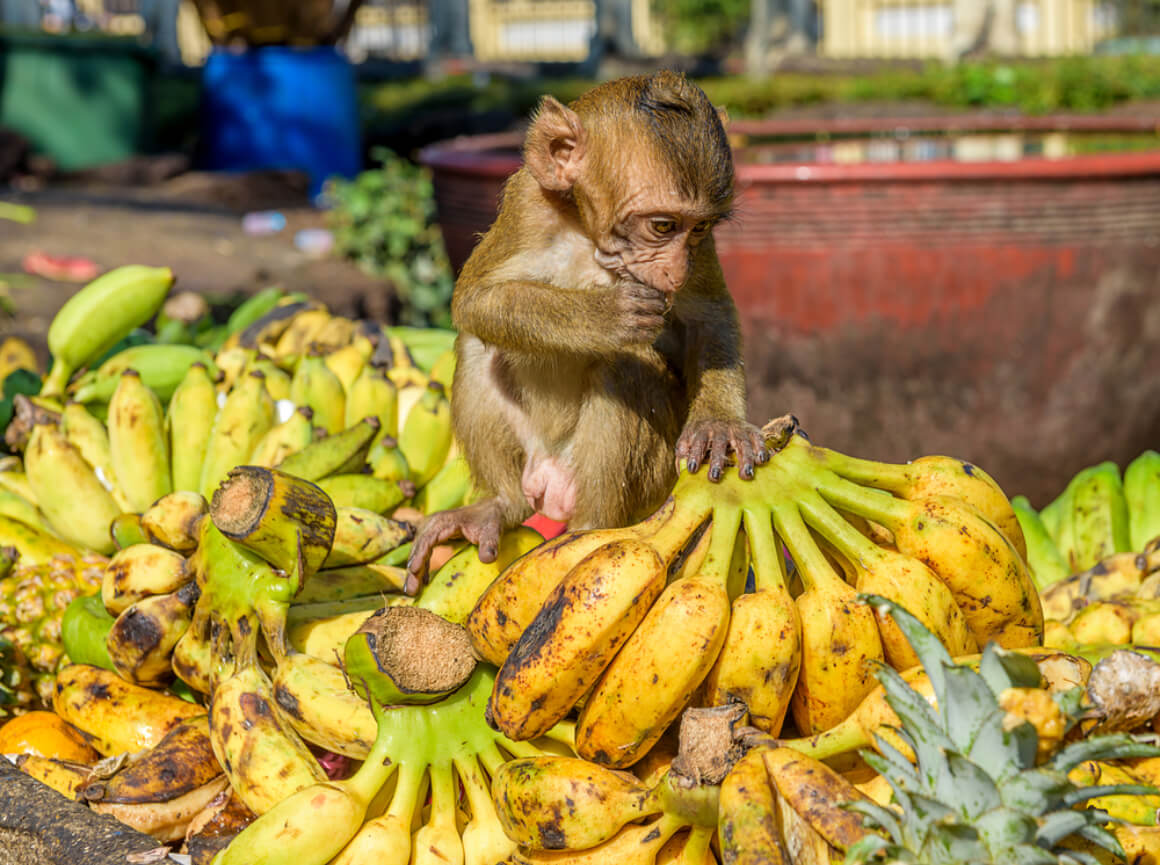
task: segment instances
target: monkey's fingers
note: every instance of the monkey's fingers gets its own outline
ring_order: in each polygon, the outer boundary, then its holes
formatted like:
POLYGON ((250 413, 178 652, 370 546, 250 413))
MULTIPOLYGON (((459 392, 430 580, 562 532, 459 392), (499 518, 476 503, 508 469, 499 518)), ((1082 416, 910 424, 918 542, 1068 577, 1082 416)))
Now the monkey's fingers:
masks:
POLYGON ((708 471, 709 479, 714 482, 720 481, 727 465, 727 459, 733 436, 730 430, 712 427, 709 433, 709 456, 708 461, 709 467, 708 471))
POLYGON ((421 586, 427 574, 429 561, 435 546, 463 535, 456 514, 456 510, 434 513, 421 525, 412 542, 412 548, 407 565, 407 575, 404 587, 404 594, 415 595, 421 586))
POLYGON ((736 431, 732 438, 731 445, 735 454, 739 468, 739 473, 742 478, 748 480, 754 478, 755 466, 765 464, 769 459, 769 454, 762 431, 751 424, 747 428, 736 431))

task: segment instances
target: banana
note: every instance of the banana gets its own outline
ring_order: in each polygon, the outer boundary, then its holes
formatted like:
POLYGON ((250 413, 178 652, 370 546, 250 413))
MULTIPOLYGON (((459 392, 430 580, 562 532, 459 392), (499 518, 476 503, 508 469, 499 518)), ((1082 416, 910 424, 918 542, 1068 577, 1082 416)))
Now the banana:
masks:
POLYGON ((25 451, 25 464, 28 480, 38 505, 59 536, 71 543, 104 554, 112 553, 115 548, 109 529, 110 523, 122 511, 79 453, 56 427, 39 423, 34 427, 25 451))
POLYGON ((310 481, 318 481, 331 475, 361 471, 365 465, 368 452, 379 428, 379 421, 374 417, 368 417, 345 429, 308 444, 285 458, 277 467, 282 471, 310 481))
POLYGON ((159 309, 174 281, 174 275, 170 269, 130 265, 112 270, 98 277, 77 292, 64 303, 52 321, 47 336, 48 348, 53 357, 53 364, 41 390, 41 396, 58 396, 62 394, 73 372, 99 358, 133 330, 148 321, 159 309))
POLYGON ((209 616, 202 607, 195 607, 192 622, 175 645, 171 658, 171 665, 176 676, 193 690, 207 695, 212 693, 215 674, 215 666, 209 634, 209 616))
POLYGON ((200 520, 209 512, 208 504, 199 493, 189 490, 177 490, 160 498, 141 515, 141 524, 148 537, 149 542, 160 545, 183 554, 190 554, 197 546, 200 520))
POLYGON ((345 392, 341 382, 326 365, 322 357, 308 354, 299 361, 291 382, 291 400, 298 406, 307 405, 313 410, 313 422, 331 435, 341 432, 345 424, 345 392))
POLYGON ((80 550, 56 536, 5 514, 0 514, 0 548, 7 547, 15 549, 21 561, 33 564, 42 564, 48 562, 57 555, 80 556, 80 550))
POLYGON ((0 515, 19 521, 30 527, 42 532, 53 534, 53 529, 45 517, 34 503, 17 494, 6 489, 0 488, 0 515))
MULTIPOLYGON (((818 496, 807 492, 797 499, 807 522, 820 534, 836 546, 856 574, 855 587, 859 593, 880 595, 905 606, 947 649, 953 657, 976 653, 979 648, 969 630, 966 619, 947 586, 923 563, 899 552, 882 548, 868 540, 851 526, 818 496)), ((920 660, 909 641, 887 613, 877 614, 878 628, 886 661, 896 669, 903 670, 919 664, 920 660)))
POLYGON ((69 443, 77 450, 92 469, 105 488, 110 492, 118 506, 127 511, 134 510, 116 481, 108 432, 105 425, 90 413, 81 403, 70 401, 63 408, 60 427, 69 443))
POLYGON ((1081 609, 1068 624, 1068 628, 1074 638, 1082 645, 1103 644, 1125 645, 1132 641, 1133 627, 1140 612, 1127 604, 1113 601, 1096 601, 1081 609))
MULTIPOLYGON (((265 334, 271 325, 270 319, 276 311, 282 310, 294 303, 293 296, 288 296, 280 287, 272 286, 261 290, 250 296, 233 310, 225 324, 225 332, 224 345, 237 344, 244 339, 248 340, 248 347, 256 347, 259 336, 265 334)), ((286 319, 294 313, 285 313, 286 319)))
POLYGON ((327 367, 340 381, 345 392, 349 393, 354 381, 358 378, 365 366, 369 356, 365 352, 362 346, 354 343, 349 343, 337 348, 325 355, 323 359, 327 367))
POLYGON ((410 524, 390 518, 366 509, 342 506, 337 508, 334 538, 322 567, 331 568, 373 562, 413 538, 414 531, 410 524))
POLYGON ((238 796, 256 814, 261 815, 294 793, 326 780, 324 771, 297 734, 282 721, 277 713, 273 687, 268 677, 255 663, 246 663, 216 686, 210 702, 210 727, 214 753, 238 796))
POLYGON ((347 395, 345 407, 345 425, 349 427, 366 417, 374 417, 379 420, 380 426, 376 442, 384 436, 397 437, 399 428, 398 401, 398 387, 380 370, 368 364, 363 366, 357 377, 347 387, 347 395))
POLYGON ((36 502, 36 495, 27 477, 27 473, 20 468, 19 458, 6 458, 16 460, 16 465, 0 471, 0 487, 21 496, 31 502, 36 502))
POLYGON ((722 507, 714 510, 709 548, 701 568, 694 574, 669 583, 601 675, 586 700, 577 722, 576 749, 580 757, 618 769, 634 764, 650 749, 683 710, 714 664, 728 632, 730 601, 727 585, 736 551, 744 558, 744 547, 737 539, 742 516, 738 509, 722 507))
POLYGON ((198 489, 208 501, 231 469, 245 463, 257 444, 275 422, 275 405, 265 387, 264 378, 260 373, 254 372, 244 377, 229 394, 215 417, 209 437, 198 489))
POLYGON ((744 511, 746 534, 751 551, 755 581, 755 592, 740 595, 733 600, 728 630, 719 655, 705 682, 705 699, 708 705, 717 706, 739 701, 748 707, 750 723, 763 731, 775 733, 781 728, 797 683, 801 661, 801 624, 796 606, 786 586, 785 563, 779 543, 771 532, 771 514, 748 505, 744 511))
POLYGON ((350 473, 330 475, 317 481, 318 486, 331 497, 336 506, 358 508, 381 514, 392 512, 408 498, 413 486, 407 482, 390 481, 368 474, 350 473))
MULTIPOLYGON (((1160 793, 1135 792, 1131 794, 1109 795, 1094 797, 1085 801, 1085 807, 1105 810, 1112 820, 1140 826, 1156 826, 1160 819, 1160 793)), ((1120 785, 1140 785, 1142 781, 1129 770, 1113 762, 1084 760, 1068 772, 1068 778, 1076 784, 1086 787, 1120 785)))
POLYGON ((1063 520, 1070 520, 1073 543, 1069 561, 1073 572, 1085 570, 1114 553, 1132 550, 1129 532, 1128 508, 1118 467, 1114 462, 1107 461, 1082 471, 1076 476, 1071 509, 1063 520))
POLYGON ((349 685, 341 668, 318 658, 292 651, 277 667, 273 677, 275 701, 280 717, 305 740, 333 752, 364 761, 370 753, 376 738, 376 722, 367 701, 356 695, 349 685))
POLYGON ((320 602, 335 602, 367 596, 378 597, 387 593, 402 592, 406 578, 406 572, 404 568, 372 562, 319 570, 309 578, 294 599, 294 605, 308 605, 320 602))
POLYGON ((472 501, 472 482, 470 468, 462 454, 448 459, 432 479, 423 485, 414 498, 414 506, 425 514, 430 514, 459 507, 472 501))
POLYGON ((544 862, 556 865, 592 865, 596 863, 620 863, 624 865, 655 865, 660 852, 685 824, 679 817, 664 813, 659 820, 639 825, 635 824, 627 826, 612 838, 597 847, 581 850, 563 852, 519 851, 511 859, 512 865, 539 865, 544 862))
POLYGON ((461 832, 465 853, 465 865, 493 865, 493 863, 506 861, 516 850, 516 845, 507 835, 500 820, 490 789, 490 785, 481 768, 478 760, 455 757, 454 762, 470 808, 471 817, 461 832))
POLYGON ((178 553, 152 544, 143 543, 130 546, 115 553, 106 567, 101 588, 102 600, 107 610, 113 615, 118 616, 132 605, 150 596, 167 594, 175 591, 193 578, 184 556, 178 553))
POLYGON ((1024 496, 1017 496, 1010 501, 1020 523, 1027 546, 1027 562, 1031 576, 1040 592, 1066 578, 1071 572, 1069 564, 1057 547, 1040 516, 1024 496))
POLYGON ((760 749, 753 748, 734 764, 721 784, 719 800, 718 837, 723 860, 731 865, 788 865, 787 854, 782 846, 776 822, 775 797, 760 749))
POLYGON ((372 447, 367 459, 375 477, 398 482, 410 483, 411 470, 405 458, 399 449, 395 438, 388 435, 380 438, 372 447))
POLYGON ((250 309, 261 308, 266 301, 258 301, 259 293, 237 308, 227 323, 230 335, 222 345, 223 350, 237 346, 252 349, 260 348, 273 355, 276 342, 286 331, 298 315, 308 310, 319 310, 323 308, 320 303, 301 297, 288 296, 277 300, 273 307, 264 309, 256 318, 251 318, 252 312, 244 310, 251 300, 256 305, 250 309))
POLYGON ((385 605, 381 596, 355 597, 346 601, 291 606, 287 621, 287 641, 296 651, 331 664, 338 663, 347 640, 362 627, 374 613, 385 605), (318 608, 329 608, 334 606, 341 606, 341 611, 327 609, 324 615, 313 614, 318 608))
POLYGON ((16 755, 15 765, 22 772, 38 780, 67 798, 74 800, 79 799, 81 788, 88 783, 94 768, 88 764, 54 759, 30 753, 16 755))
POLYGON ((459 795, 459 785, 449 760, 432 764, 428 771, 430 806, 429 815, 425 823, 414 834, 412 844, 415 854, 413 859, 414 865, 441 865, 448 862, 462 862, 464 858, 464 846, 457 827, 457 803, 459 795))
POLYGON ((1148 591, 1144 584, 1145 578, 1160 566, 1160 553, 1147 554, 1141 553, 1116 553, 1086 571, 1071 576, 1050 586, 1041 592, 1040 597, 1045 616, 1064 622, 1070 621, 1077 611, 1094 601, 1147 596, 1148 591))
POLYGON ((497 577, 513 562, 542 543, 542 537, 532 529, 521 526, 504 533, 501 537, 495 561, 488 563, 480 562, 477 546, 469 545, 454 555, 436 572, 430 577, 415 599, 415 606, 431 611, 456 624, 465 625, 477 601, 497 577))
POLYGON ((508 654, 535 617, 545 600, 570 571, 595 550, 617 540, 643 538, 662 529, 679 514, 674 500, 670 499, 646 521, 626 528, 567 532, 538 546, 506 567, 485 591, 468 617, 466 624, 474 647, 479 656, 497 666, 502 665, 508 654))
POLYGON ((172 490, 168 444, 164 429, 164 414, 158 398, 143 382, 135 369, 123 372, 109 405, 108 431, 113 468, 118 486, 123 492, 131 510, 140 513, 146 510, 157 500, 172 490))
POLYGON ((295 453, 310 445, 314 439, 313 412, 307 405, 297 408, 286 420, 272 427, 258 442, 248 461, 248 464, 265 467, 273 467, 279 464, 295 453))
POLYGON ((675 517, 647 539, 629 538, 612 541, 596 549, 571 569, 551 592, 500 668, 489 708, 494 725, 507 736, 518 741, 539 737, 566 715, 602 673, 663 591, 667 578, 668 565, 708 514, 709 506, 691 495, 675 517))
POLYGON ((628 773, 614 771, 579 758, 547 756, 511 760, 500 766, 492 778, 492 797, 499 806, 497 813, 507 836, 520 846, 534 850, 582 850, 591 848, 610 840, 627 824, 652 816, 660 810, 658 800, 652 789, 628 773), (559 808, 567 800, 567 808, 559 808))
POLYGON ((1160 537, 1160 453, 1154 450, 1146 450, 1134 459, 1125 467, 1123 477, 1123 490, 1129 513, 1129 537, 1130 549, 1136 551, 1143 550, 1146 544, 1154 538, 1160 537))
POLYGON ((86 733, 96 750, 107 756, 129 752, 133 753, 157 745, 169 731, 185 720, 206 713, 204 708, 163 692, 146 688, 124 681, 117 673, 90 665, 70 664, 58 671, 53 700, 53 710, 69 723, 86 733))
POLYGON ((306 351, 312 338, 332 317, 326 309, 306 305, 303 309, 292 316, 274 344, 273 355, 280 364, 290 366, 306 351))
POLYGON ((267 390, 275 401, 291 400, 291 376, 273 361, 263 355, 258 355, 250 359, 245 368, 243 374, 247 374, 254 370, 263 373, 267 390))
POLYGON ((452 347, 443 351, 435 360, 430 370, 431 379, 443 385, 450 400, 454 376, 457 365, 457 355, 452 347))
MULTIPOLYGON (((995 524, 1025 559, 1026 549, 1020 525, 1008 499, 994 479, 977 466, 957 458, 935 455, 922 457, 903 465, 890 464, 859 459, 822 448, 812 448, 812 455, 815 460, 828 467, 841 477, 859 484, 888 491, 904 499, 913 501, 939 496, 947 496, 961 500, 995 524)), ((800 437, 794 436, 795 444, 800 444, 800 437)))
MULTIPOLYGON (((1001 531, 959 499, 942 496, 913 501, 891 498, 859 486, 828 472, 814 470, 812 477, 820 494, 832 505, 883 525, 893 533, 897 550, 926 564, 947 586, 965 617, 977 645, 982 646, 993 640, 1006 649, 1042 644, 1043 615, 1039 599, 1023 559, 1001 531)), ((809 445, 791 440, 778 456, 791 464, 809 445)))
POLYGON ((153 391, 162 402, 168 402, 193 363, 201 363, 209 369, 211 375, 216 375, 218 369, 211 356, 202 349, 187 345, 146 343, 128 348, 111 357, 101 367, 77 380, 71 389, 72 399, 81 403, 108 402, 112 397, 124 372, 131 369, 138 373, 146 387, 153 391))
POLYGON ((172 681, 173 673, 171 658, 175 645, 189 627, 194 606, 201 592, 193 580, 171 593, 143 598, 120 613, 106 638, 106 647, 117 673, 128 682, 152 688, 162 688, 172 681))
POLYGON ((356 338, 357 322, 342 316, 331 316, 319 329, 312 334, 308 349, 322 356, 330 353, 350 343, 356 338))
POLYGON ((801 575, 805 591, 794 600, 801 623, 802 653, 797 685, 791 699, 790 710, 800 731, 816 733, 830 728, 845 718, 874 687, 874 663, 883 661, 884 653, 873 610, 857 601, 857 593, 841 579, 825 559, 793 503, 788 501, 773 508, 773 518, 778 534, 788 547, 801 575))
POLYGON ((215 360, 220 372, 214 379, 218 391, 227 394, 233 390, 240 381, 246 377, 248 369, 257 356, 257 350, 236 347, 218 352, 215 360))
POLYGON ((206 364, 194 363, 189 368, 167 406, 165 424, 171 458, 171 479, 174 490, 200 491, 201 474, 211 430, 218 410, 216 389, 206 364))
POLYGON ((13 372, 22 369, 39 375, 40 367, 36 354, 31 345, 23 339, 13 336, 9 336, 0 341, 0 384, 13 372))
POLYGON ((430 383, 419 401, 410 409, 402 423, 397 443, 411 471, 411 479, 417 487, 421 487, 433 478, 446 461, 453 439, 449 401, 444 396, 442 384, 430 383))
POLYGON ((406 765, 399 769, 395 790, 386 813, 365 822, 350 841, 331 861, 332 865, 359 865, 370 861, 382 865, 408 865, 411 861, 412 844, 411 831, 416 812, 422 805, 420 798, 424 792, 424 772, 406 765))

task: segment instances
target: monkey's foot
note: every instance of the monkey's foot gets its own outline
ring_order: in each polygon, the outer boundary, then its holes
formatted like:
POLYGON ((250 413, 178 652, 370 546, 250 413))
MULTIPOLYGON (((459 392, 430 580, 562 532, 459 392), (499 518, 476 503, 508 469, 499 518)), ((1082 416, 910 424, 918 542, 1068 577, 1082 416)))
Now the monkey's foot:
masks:
POLYGON ((437 545, 456 538, 462 538, 478 547, 480 560, 485 563, 494 561, 497 555, 499 542, 503 526, 503 512, 498 499, 490 499, 454 509, 433 514, 421 524, 412 543, 412 549, 407 568, 408 572, 404 592, 412 596, 417 592, 426 575, 431 554, 437 545))
POLYGON ((741 478, 749 479, 753 477, 755 467, 768 461, 769 455, 762 432, 759 428, 744 421, 714 419, 693 421, 686 425, 676 445, 676 455, 678 463, 683 459, 689 472, 694 474, 703 463, 708 462, 710 481, 720 481, 727 463, 728 452, 733 452, 741 478))

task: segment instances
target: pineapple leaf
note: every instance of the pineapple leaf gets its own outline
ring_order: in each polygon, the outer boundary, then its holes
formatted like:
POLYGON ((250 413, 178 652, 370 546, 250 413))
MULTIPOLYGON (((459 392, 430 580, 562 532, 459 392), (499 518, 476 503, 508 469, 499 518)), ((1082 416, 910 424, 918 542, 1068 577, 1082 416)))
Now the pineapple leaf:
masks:
POLYGON ((1041 822, 1037 835, 1037 839, 1042 846, 1050 849, 1068 836, 1078 832, 1090 823, 1090 817, 1083 811, 1071 809, 1064 809, 1046 813, 1041 822))
POLYGON ((874 828, 881 828, 890 838, 898 838, 901 833, 901 827, 898 816, 890 809, 868 800, 854 800, 842 803, 841 807, 851 812, 860 814, 864 816, 866 824, 874 828))
POLYGON ((969 668, 960 666, 944 670, 948 688, 947 704, 939 704, 943 726, 953 746, 963 754, 970 754, 974 738, 988 721, 994 721, 998 707, 996 697, 982 676, 969 668))
POLYGON ((1160 748, 1142 741, 1132 735, 1124 733, 1113 733, 1081 739, 1069 744, 1056 753, 1046 765, 1065 773, 1086 760, 1109 760, 1141 757, 1160 756, 1160 748))
POLYGON ((1036 770, 1016 773, 1002 782, 999 787, 1004 805, 1033 816, 1049 814, 1061 808, 1063 795, 1074 786, 1063 774, 1055 772, 1036 770))
MULTIPOLYGON (((915 767, 904 754, 889 741, 875 732, 874 736, 877 753, 867 750, 862 751, 863 758, 868 761, 875 760, 871 764, 879 773, 885 776, 890 780, 895 777, 905 778, 917 783, 917 777, 915 767)), ((898 732, 898 728, 891 728, 898 732)))
POLYGON ((1007 861, 1002 857, 995 855, 998 850, 1034 843, 1038 826, 1037 821, 1029 816, 1009 808, 999 806, 977 816, 974 822, 974 826, 987 846, 992 852, 992 861, 1007 861))
POLYGON ((1009 687, 1028 688, 1042 688, 1044 684, 1043 675, 1035 661, 1029 656, 1016 652, 1005 650, 995 645, 994 654, 1006 673, 1010 683, 1009 687))
POLYGON ((878 613, 888 613, 902 632, 918 658, 932 685, 933 692, 939 705, 943 705, 946 687, 943 672, 946 667, 954 665, 951 656, 941 641, 916 618, 901 606, 882 596, 870 594, 859 594, 859 600, 872 605, 878 613))
POLYGON ((913 862, 913 858, 898 846, 890 844, 886 839, 876 835, 868 834, 848 848, 845 859, 845 865, 861 865, 876 858, 879 853, 885 854, 882 858, 894 861, 913 862))
POLYGON ((986 770, 1000 785, 1010 778, 1017 776, 1019 772, 1034 765, 1038 744, 1038 734, 1032 725, 1024 723, 1008 731, 1003 727, 1004 712, 993 702, 993 713, 977 732, 967 756, 986 770))
POLYGON ((1069 850, 1064 854, 1060 855, 1058 862, 1062 865, 1102 865, 1101 860, 1092 854, 1086 851, 1076 850, 1069 850))
POLYGON ((1091 799, 1105 796, 1128 795, 1157 795, 1160 791, 1151 785, 1133 784, 1114 784, 1110 785, 1095 785, 1079 787, 1063 795, 1063 802, 1069 806, 1075 805, 1091 799))
POLYGON ((973 827, 951 821, 942 824, 931 826, 925 843, 919 853, 918 860, 926 865, 964 865, 964 863, 984 863, 989 861, 986 848, 982 842, 977 831, 973 827))
POLYGON ((907 684, 897 672, 889 668, 883 668, 877 674, 885 690, 887 702, 902 722, 900 734, 914 750, 922 772, 926 773, 940 761, 942 752, 953 748, 953 744, 945 735, 934 710, 925 698, 907 684))
POLYGON ((1001 806, 1001 795, 993 779, 980 767, 959 753, 949 752, 945 759, 946 770, 937 773, 934 788, 935 794, 944 802, 953 803, 960 819, 973 820, 1001 806))
POLYGON ((1101 824, 1107 821, 1107 816, 1106 812, 1090 809, 1082 813, 1089 815, 1091 822, 1075 831, 1076 835, 1104 849, 1121 858, 1126 858, 1126 854, 1119 839, 1101 824))

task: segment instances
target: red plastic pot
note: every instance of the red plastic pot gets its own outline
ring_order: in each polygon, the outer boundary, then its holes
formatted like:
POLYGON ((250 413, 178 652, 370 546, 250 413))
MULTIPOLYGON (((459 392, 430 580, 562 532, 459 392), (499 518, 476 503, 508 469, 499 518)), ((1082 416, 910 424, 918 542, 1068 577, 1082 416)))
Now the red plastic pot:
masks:
MULTIPOLYGON (((756 163, 743 143, 737 154, 737 217, 715 231, 721 263, 744 322, 751 417, 756 421, 793 411, 816 441, 856 455, 901 461, 926 453, 947 453, 975 461, 993 474, 1010 494, 1025 493, 1041 506, 1081 467, 1106 459, 1124 463, 1146 447, 1160 447, 1160 150, 1057 158, 1029 157, 1010 162, 756 163)), ((461 266, 479 234, 492 223, 501 184, 519 165, 518 134, 468 137, 430 147, 420 157, 433 171, 441 224, 452 263, 461 266)), ((812 123, 750 122, 732 124, 730 133, 745 137, 825 132, 843 134, 925 129, 1018 130, 1156 131, 1160 118, 1059 117, 1002 120, 943 118, 812 123)))

